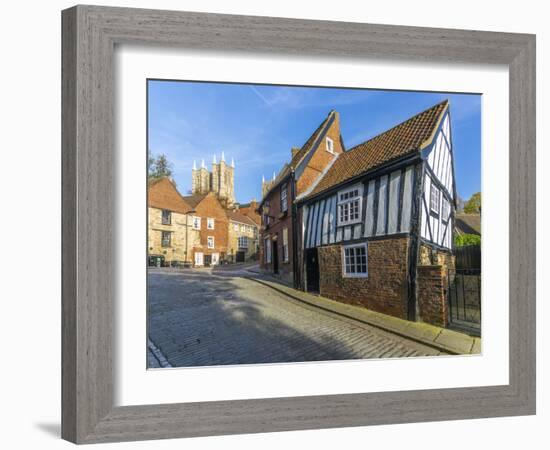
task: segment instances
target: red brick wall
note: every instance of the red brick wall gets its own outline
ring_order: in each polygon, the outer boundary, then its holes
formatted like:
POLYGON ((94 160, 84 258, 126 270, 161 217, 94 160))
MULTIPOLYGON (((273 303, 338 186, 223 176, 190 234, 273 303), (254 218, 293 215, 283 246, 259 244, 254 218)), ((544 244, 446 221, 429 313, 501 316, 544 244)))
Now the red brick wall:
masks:
POLYGON ((369 309, 401 318, 407 319, 407 304, 408 286, 407 281, 408 237, 400 237, 369 241, 368 246, 368 278, 346 278, 342 276, 341 244, 319 248, 320 282, 320 295, 346 303, 363 306, 369 309))
POLYGON ((339 114, 336 112, 336 117, 318 147, 315 151, 297 182, 297 196, 308 189, 311 185, 319 176, 326 167, 329 162, 334 158, 334 155, 328 152, 326 146, 326 136, 332 139, 335 153, 340 153, 343 151, 340 140, 340 129, 339 114))
MULTIPOLYGON (((271 217, 269 226, 267 227, 263 223, 260 235, 260 266, 262 270, 269 272, 273 272, 273 263, 265 263, 265 251, 264 247, 266 238, 272 239, 272 246, 277 245, 278 265, 279 276, 289 282, 292 282, 293 266, 292 223, 291 212, 292 208, 291 189, 290 179, 287 183, 287 211, 286 215, 282 213, 280 202, 280 191, 283 184, 279 187, 271 192, 266 199, 270 206, 269 214, 271 217), (283 262, 283 228, 288 228, 288 237, 289 255, 288 262, 283 262), (273 240, 276 236, 276 241, 273 240)), ((272 262, 273 260, 273 250, 272 252, 272 262)))
POLYGON ((448 322, 447 311, 446 291, 447 281, 447 273, 444 266, 436 265, 417 266, 417 294, 419 314, 419 320, 441 327, 446 327, 448 322))
POLYGON ((219 253, 222 258, 221 252, 225 254, 228 250, 228 220, 225 211, 214 194, 210 193, 195 207, 196 212, 192 215, 201 217, 200 243, 202 248, 195 248, 196 251, 202 251, 204 254, 219 253), (209 249, 207 245, 207 236, 214 236, 214 249, 209 249), (207 218, 214 218, 214 230, 207 229, 207 218))

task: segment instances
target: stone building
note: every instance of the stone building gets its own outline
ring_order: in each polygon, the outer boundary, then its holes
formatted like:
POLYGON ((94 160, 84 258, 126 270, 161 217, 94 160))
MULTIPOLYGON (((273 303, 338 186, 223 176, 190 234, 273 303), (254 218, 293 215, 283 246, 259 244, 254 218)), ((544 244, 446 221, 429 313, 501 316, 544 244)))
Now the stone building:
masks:
POLYGON ((224 152, 222 152, 219 164, 214 154, 212 165, 212 171, 208 170, 203 159, 200 168, 197 168, 195 160, 192 172, 192 195, 203 195, 211 192, 215 194, 219 201, 226 207, 232 207, 235 202, 234 177, 235 164, 233 159, 230 165, 226 163, 224 152))
POLYGON ((192 214, 192 229, 199 234, 198 242, 195 242, 191 249, 194 266, 207 266, 219 264, 221 260, 225 260, 228 252, 228 230, 229 222, 225 208, 214 192, 209 192, 205 194, 197 194, 183 197, 183 200, 189 205, 192 210, 189 214, 192 214))
POLYGON ((243 262, 256 261, 258 257, 259 247, 258 243, 259 237, 259 226, 252 218, 242 213, 239 209, 226 211, 229 220, 228 239, 228 245, 229 249, 227 258, 229 262, 234 262, 239 263, 243 262))
POLYGON ((340 301, 364 306, 370 309, 404 319, 423 321, 445 327, 448 319, 446 296, 447 276, 454 268, 452 232, 456 205, 453 153, 449 103, 444 101, 367 141, 338 155, 328 169, 305 191, 297 196, 296 203, 303 230, 299 235, 298 251, 300 266, 296 271, 301 274, 301 288, 340 301))
POLYGON ((337 158, 345 149, 340 133, 340 123, 339 114, 332 110, 301 147, 291 149, 289 162, 283 166, 278 175, 268 182, 263 180, 262 187, 263 197, 258 207, 261 214, 260 245, 260 266, 263 272, 269 273, 297 286, 301 283, 301 273, 295 269, 298 265, 297 243, 298 235, 301 230, 301 222, 295 207, 294 202, 297 197, 308 192, 337 158))
POLYGON ((174 183, 169 178, 163 178, 149 182, 148 187, 148 266, 165 266, 191 264, 192 260, 192 249, 199 241, 199 233, 192 228, 191 206, 183 200, 174 183))

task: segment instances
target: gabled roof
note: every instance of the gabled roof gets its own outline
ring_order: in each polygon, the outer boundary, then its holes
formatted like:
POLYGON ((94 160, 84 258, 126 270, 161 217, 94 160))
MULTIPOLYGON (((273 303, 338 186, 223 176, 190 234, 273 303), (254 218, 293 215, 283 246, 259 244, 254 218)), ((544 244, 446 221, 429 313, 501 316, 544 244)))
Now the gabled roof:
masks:
POLYGON ((241 204, 239 207, 239 213, 240 213, 246 216, 256 223, 256 225, 260 226, 261 224, 261 219, 260 215, 256 212, 256 210, 259 204, 255 201, 245 204, 241 204))
POLYGON ((292 158, 289 165, 294 170, 302 160, 308 153, 313 147, 316 141, 318 136, 320 135, 332 116, 336 113, 332 109, 324 120, 312 134, 299 150, 292 158))
POLYGON ((300 149, 292 157, 290 162, 285 164, 273 182, 270 188, 266 193, 260 203, 261 204, 264 200, 278 184, 290 174, 292 170, 296 169, 301 162, 314 147, 318 137, 319 137, 331 119, 336 114, 335 110, 331 110, 327 116, 310 136, 300 149))
POLYGON ((481 235, 481 216, 478 214, 455 214, 455 227, 456 231, 460 234, 472 234, 481 235))
POLYGON ((208 194, 193 194, 195 195, 186 196, 182 198, 189 204, 191 208, 195 209, 197 206, 208 194))
POLYGON ((153 208, 164 209, 179 213, 184 214, 191 210, 191 206, 186 202, 178 191, 174 182, 166 177, 153 180, 148 183, 148 206, 153 208))
POLYGON ((232 210, 227 210, 227 217, 232 221, 241 223, 254 226, 258 226, 257 225, 254 220, 238 211, 232 210))
POLYGON ((306 198, 312 197, 335 186, 371 170, 379 166, 420 150, 426 146, 432 140, 445 111, 448 107, 448 101, 445 100, 367 141, 356 146, 351 149, 340 154, 332 166, 306 198))

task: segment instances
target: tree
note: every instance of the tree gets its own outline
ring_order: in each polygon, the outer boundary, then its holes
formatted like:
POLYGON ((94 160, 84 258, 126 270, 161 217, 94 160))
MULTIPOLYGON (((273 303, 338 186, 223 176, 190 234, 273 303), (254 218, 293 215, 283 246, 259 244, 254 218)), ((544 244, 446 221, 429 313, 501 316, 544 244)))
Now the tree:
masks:
POLYGON ((473 234, 464 234, 460 235, 456 235, 455 238, 455 246, 457 247, 461 247, 471 245, 481 245, 481 236, 473 234))
POLYGON ((464 208, 464 213, 469 214, 481 214, 481 193, 479 192, 474 194, 473 194, 469 200, 465 203, 464 208))
POLYGON ((149 179, 156 179, 164 177, 171 177, 173 172, 172 171, 173 164, 169 162, 167 158, 164 154, 161 154, 156 157, 148 157, 148 175, 149 179))

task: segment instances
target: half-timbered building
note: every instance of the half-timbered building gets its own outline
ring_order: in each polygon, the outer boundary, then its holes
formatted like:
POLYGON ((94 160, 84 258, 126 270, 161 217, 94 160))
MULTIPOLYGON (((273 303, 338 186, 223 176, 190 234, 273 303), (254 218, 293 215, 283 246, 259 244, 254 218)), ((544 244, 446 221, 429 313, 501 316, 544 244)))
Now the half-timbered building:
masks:
POLYGON ((367 141, 339 154, 324 174, 295 200, 302 221, 299 235, 301 288, 340 301, 361 305, 373 310, 410 320, 420 320, 441 325, 446 324, 445 275, 453 265, 452 251, 453 245, 452 235, 456 196, 455 189, 452 139, 449 103, 444 101, 367 141))

